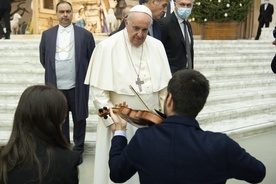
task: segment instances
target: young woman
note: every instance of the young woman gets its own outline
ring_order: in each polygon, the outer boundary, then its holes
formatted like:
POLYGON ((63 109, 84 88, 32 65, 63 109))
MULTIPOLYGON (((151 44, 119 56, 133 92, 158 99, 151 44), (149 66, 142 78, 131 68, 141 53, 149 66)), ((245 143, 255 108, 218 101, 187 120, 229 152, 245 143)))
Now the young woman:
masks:
POLYGON ((19 183, 24 184, 26 183, 31 184, 65 184, 78 184, 78 166, 80 162, 80 155, 77 153, 72 151, 69 144, 64 137, 61 131, 61 127, 66 116, 67 108, 67 102, 65 96, 57 88, 41 85, 37 85, 26 88, 21 97, 15 112, 12 131, 8 143, 0 148, 0 184, 15 184, 19 183))

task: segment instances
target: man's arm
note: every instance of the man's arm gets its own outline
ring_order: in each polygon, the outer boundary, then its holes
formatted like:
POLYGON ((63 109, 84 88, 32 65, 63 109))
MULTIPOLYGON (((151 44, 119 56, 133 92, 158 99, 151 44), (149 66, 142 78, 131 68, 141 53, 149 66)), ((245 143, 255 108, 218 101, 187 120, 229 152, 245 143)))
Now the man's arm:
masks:
MULTIPOLYGON (((125 182, 126 181, 132 177, 135 173, 136 172, 134 168, 131 164, 128 159, 127 152, 124 148, 127 147, 126 129, 127 123, 126 121, 122 119, 119 115, 115 114, 110 108, 110 115, 114 123, 116 132, 115 130, 114 136, 112 140, 111 145, 109 156, 109 157, 110 179, 114 182, 119 183, 125 182), (125 152, 122 151, 125 150, 125 152)), ((124 101, 123 105, 127 105, 124 101)))
POLYGON ((244 180, 250 183, 260 183, 264 178, 266 173, 266 169, 263 163, 252 156, 239 146, 240 145, 231 139, 229 137, 227 146, 228 150, 228 157, 230 165, 231 173, 232 177, 237 179, 244 180))
POLYGON ((127 145, 127 141, 126 137, 122 136, 114 136, 112 140, 112 142, 109 155, 109 162, 110 174, 110 178, 113 182, 117 183, 121 183, 126 181, 132 177, 136 172, 127 158, 126 153, 122 151, 124 150, 124 149, 127 145))
POLYGON ((45 35, 43 31, 40 43, 39 48, 40 62, 45 69, 45 43, 44 42, 45 38, 44 40, 45 35))
POLYGON ((87 47, 88 51, 87 49, 88 54, 87 52, 88 60, 89 62, 90 60, 95 47, 95 41, 93 36, 92 33, 88 33, 88 43, 87 47))

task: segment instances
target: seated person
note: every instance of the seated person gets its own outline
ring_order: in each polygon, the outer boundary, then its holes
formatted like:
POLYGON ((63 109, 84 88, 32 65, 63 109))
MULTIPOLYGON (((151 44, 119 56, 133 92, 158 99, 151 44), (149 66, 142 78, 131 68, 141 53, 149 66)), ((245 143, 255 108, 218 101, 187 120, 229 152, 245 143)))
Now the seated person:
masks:
POLYGON ((64 137, 61 131, 61 127, 65 119, 67 111, 67 102, 65 96, 57 88, 40 85, 36 85, 27 88, 21 96, 15 112, 12 131, 8 143, 0 148, 0 184, 7 184, 24 183, 33 184, 37 184, 41 183, 46 184, 78 184, 78 166, 80 162, 80 154, 72 151, 70 145, 64 137))

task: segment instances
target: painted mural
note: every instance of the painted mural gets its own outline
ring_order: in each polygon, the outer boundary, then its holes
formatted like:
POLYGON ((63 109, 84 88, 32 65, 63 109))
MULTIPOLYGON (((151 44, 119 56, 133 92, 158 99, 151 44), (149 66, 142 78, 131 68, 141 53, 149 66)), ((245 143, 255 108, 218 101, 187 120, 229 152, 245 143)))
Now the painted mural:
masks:
POLYGON ((32 7, 31 9, 32 0, 11 0, 12 9, 10 14, 11 24, 12 34, 28 34, 30 33, 30 29, 32 14, 32 7))

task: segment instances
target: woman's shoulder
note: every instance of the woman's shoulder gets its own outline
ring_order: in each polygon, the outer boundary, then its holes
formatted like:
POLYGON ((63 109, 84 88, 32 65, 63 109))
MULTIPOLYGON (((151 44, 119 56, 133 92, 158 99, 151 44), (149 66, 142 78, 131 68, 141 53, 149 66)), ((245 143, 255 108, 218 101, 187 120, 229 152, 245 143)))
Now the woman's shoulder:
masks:
POLYGON ((80 158, 80 153, 74 151, 58 148, 54 148, 53 151, 55 155, 55 157, 59 159, 60 160, 64 160, 66 163, 68 160, 72 163, 74 163, 78 165, 80 158))

